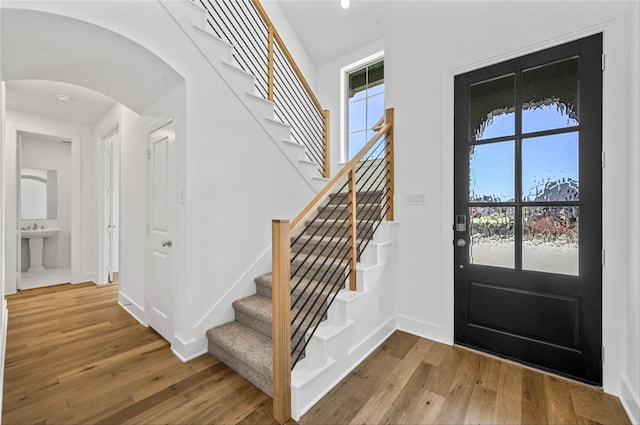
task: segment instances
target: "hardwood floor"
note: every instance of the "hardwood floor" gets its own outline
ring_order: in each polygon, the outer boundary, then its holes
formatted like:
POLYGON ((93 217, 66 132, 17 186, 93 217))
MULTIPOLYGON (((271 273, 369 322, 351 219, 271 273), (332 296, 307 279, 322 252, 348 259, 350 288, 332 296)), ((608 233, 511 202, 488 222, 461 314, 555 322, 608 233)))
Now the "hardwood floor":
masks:
POLYGON ((441 344, 398 331, 394 334, 305 415, 300 420, 301 425, 325 423, 330 424, 574 424, 587 425, 604 424, 621 425, 630 423, 618 399, 595 388, 544 373, 509 362, 461 348, 441 344))
POLYGON ((271 398, 211 356, 205 355, 187 363, 180 362, 171 351, 168 343, 152 330, 144 327, 117 305, 117 284, 102 286, 81 284, 59 286, 25 291, 7 297, 9 314, 2 423, 6 425, 41 424, 219 424, 273 424, 271 398))
MULTIPOLYGON (((8 297, 9 316, 4 391, 3 424, 274 424, 271 399, 209 354, 186 363, 180 362, 172 353, 167 342, 152 330, 142 326, 117 305, 117 284, 102 286, 81 283, 24 291, 8 297)), ((544 424, 629 424, 628 420, 617 398, 592 388, 470 351, 433 342, 397 331, 301 419, 300 424, 451 424, 473 423, 544 424)))

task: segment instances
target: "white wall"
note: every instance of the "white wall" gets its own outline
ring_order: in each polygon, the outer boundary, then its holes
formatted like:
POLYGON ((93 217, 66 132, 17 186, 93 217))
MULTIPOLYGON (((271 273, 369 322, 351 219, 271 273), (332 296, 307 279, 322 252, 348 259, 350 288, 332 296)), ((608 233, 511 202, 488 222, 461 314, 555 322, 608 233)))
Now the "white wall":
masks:
MULTIPOLYGON (((324 102, 333 110, 332 122, 337 123, 340 92, 338 82, 340 67, 375 51, 382 44, 385 54, 386 106, 395 108, 396 130, 396 219, 400 221, 396 281, 398 294, 397 311, 399 328, 450 344, 453 340, 453 259, 451 226, 453 209, 453 76, 463 70, 470 70, 604 30, 607 70, 604 75, 604 146, 607 153, 607 167, 604 172, 604 242, 607 253, 607 265, 604 272, 604 344, 606 348, 606 362, 604 366, 604 386, 606 391, 619 395, 621 376, 626 379, 637 406, 638 400, 638 273, 638 235, 637 231, 638 177, 637 119, 638 112, 637 79, 637 2, 520 2, 397 2, 389 11, 385 24, 388 29, 382 41, 354 54, 320 67, 317 72, 317 82, 324 102), (407 193, 423 193, 427 195, 427 206, 407 206, 402 201, 407 193), (632 238, 619 223, 626 221, 627 213, 634 223, 632 238), (630 68, 635 67, 635 89, 629 93, 630 68), (627 200, 629 209, 620 213, 619 204, 627 200), (635 22, 625 15, 628 9, 634 10, 635 22), (631 188, 627 183, 630 170, 634 170, 631 188), (626 304, 627 316, 620 314, 621 308, 626 304)), ((332 160, 339 150, 334 124, 332 132, 332 160)))
POLYGON ((74 283, 95 280, 97 268, 95 216, 96 212, 95 197, 96 193, 94 167, 82 164, 93 164, 93 136, 91 128, 87 125, 16 111, 8 110, 6 115, 5 150, 4 164, 5 168, 4 182, 5 198, 5 225, 6 293, 10 294, 16 292, 16 239, 17 209, 16 200, 17 134, 21 131, 50 135, 71 140, 71 219, 71 279, 74 283))
POLYGON ((398 314, 404 316, 403 326, 424 335, 449 342, 453 341, 453 260, 451 243, 453 160, 453 75, 462 70, 468 70, 604 30, 607 70, 604 75, 604 144, 608 165, 604 172, 604 247, 607 251, 607 265, 604 270, 603 323, 604 344, 607 353, 604 368, 604 389, 619 395, 619 380, 624 362, 625 343, 621 332, 623 320, 617 313, 626 296, 628 254, 625 246, 629 236, 618 223, 626 220, 626 212, 619 214, 620 199, 636 198, 639 194, 626 191, 627 160, 630 144, 626 131, 630 123, 625 118, 628 97, 624 18, 626 2, 576 2, 461 3, 407 4, 407 10, 397 9, 391 18, 394 31, 385 36, 387 95, 388 104, 396 107, 397 132, 396 179, 399 198, 412 191, 428 193, 428 205, 423 208, 412 208, 399 203, 396 216, 401 223, 398 274, 399 292, 398 314), (524 22, 534 24, 537 31, 521 31, 524 22), (436 34, 448 33, 446 42, 436 34), (482 31, 477 31, 477 22, 482 22, 482 31), (455 21, 448 20, 447 16, 455 16, 455 21))
MULTIPOLYGON (((115 180, 119 186, 113 190, 118 197, 114 203, 120 214, 120 221, 115 229, 116 241, 119 245, 121 262, 119 265, 121 304, 132 304, 136 316, 140 317, 144 298, 141 282, 144 282, 144 277, 145 175, 146 138, 144 128, 144 121, 142 117, 121 104, 117 104, 94 125, 95 157, 94 167, 97 171, 97 188, 105 188, 105 153, 104 146, 107 138, 118 131, 119 146, 114 149, 117 174, 115 180)), ((103 230, 106 226, 106 196, 100 196, 97 200, 99 204, 96 222, 98 237, 97 243, 98 267, 98 283, 107 283, 106 260, 106 234, 103 230)))
MULTIPOLYGON (((185 36, 159 2, 84 2, 71 4, 64 2, 28 2, 19 5, 81 19, 120 33, 147 49, 175 70, 186 82, 181 90, 182 97, 168 94, 147 110, 135 112, 148 118, 174 118, 176 125, 176 141, 177 193, 173 193, 177 217, 173 248, 175 275, 172 281, 175 318, 175 349, 183 358, 199 353, 207 347, 204 332, 194 324, 206 324, 218 300, 231 289, 239 285, 245 290, 255 290, 252 280, 246 273, 256 262, 264 258, 271 241, 271 218, 292 218, 314 194, 312 190, 238 98, 185 36)), ((122 142, 122 205, 130 201, 139 207, 144 190, 144 179, 140 173, 141 165, 135 158, 144 158, 144 150, 134 143, 128 147, 137 151, 128 153, 122 142), (127 177, 128 157, 139 169, 137 174, 127 177)), ((137 215, 131 217, 131 249, 139 253, 139 245, 144 239, 144 222, 137 215)), ((128 293, 133 300, 144 298, 143 279, 132 281, 128 293)), ((122 213, 122 259, 128 257, 124 233, 129 225, 122 213)), ((83 58, 73 56, 72 52, 63 52, 70 65, 83 63, 83 58)), ((123 260, 121 267, 122 280, 131 274, 123 260)), ((233 311, 230 305, 221 305, 225 317, 231 316, 233 311)), ((100 92, 99 81, 94 79, 92 88, 100 92)), ((131 254, 131 258, 139 260, 138 254, 131 254)), ((168 85, 167 94, 176 86, 168 85)))
MULTIPOLYGON (((45 238, 44 243, 44 268, 59 267, 69 267, 71 263, 71 174, 72 170, 71 163, 71 145, 57 141, 45 141, 32 138, 24 133, 21 138, 20 159, 20 167, 50 170, 55 170, 57 174, 57 210, 55 219, 19 220, 19 227, 23 228, 29 226, 33 227, 34 222, 41 226, 60 228, 60 232, 55 237, 45 238)), ((26 271, 29 259, 24 257, 23 253, 22 264, 22 271, 26 271)), ((28 246, 28 241, 23 238, 22 243, 23 247, 28 246)))
MULTIPOLYGON (((261 4, 286 46, 303 75, 310 86, 315 92, 317 97, 321 91, 316 89, 316 64, 313 63, 305 49, 301 43, 284 13, 276 0, 262 0, 261 4)), ((327 109, 326 105, 322 104, 323 108, 327 109)))
MULTIPOLYGON (((5 271, 6 269, 4 251, 4 243, 0 243, 0 393, 5 394, 3 393, 4 377, 4 371, 6 351, 6 341, 8 313, 5 297, 5 271)), ((5 155, 4 151, 5 141, 5 131, 6 127, 5 120, 5 107, 6 103, 5 94, 5 84, 2 80, 0 71, 0 194, 2 186, 4 188, 4 165, 3 160, 5 155)), ((5 219, 4 196, 0 196, 0 241, 4 240, 5 219)), ((0 403, 0 418, 2 414, 2 403, 0 403)))
MULTIPOLYGON (((640 222, 637 218, 640 210, 640 200, 638 196, 632 196, 629 200, 629 237, 627 241, 629 254, 628 264, 629 272, 626 301, 625 333, 623 338, 626 343, 626 349, 624 355, 624 368, 621 380, 621 399, 630 414, 633 423, 640 423, 640 245, 640 222)), ((637 100, 640 96, 640 3, 632 0, 629 4, 628 46, 629 68, 629 103, 627 120, 630 124, 629 139, 631 141, 628 158, 629 182, 629 194, 640 194, 640 107, 637 100)))
POLYGON ((331 112, 330 133, 331 148, 330 151, 330 167, 332 174, 336 174, 340 170, 342 143, 343 145, 345 137, 344 128, 345 124, 342 115, 342 104, 340 95, 341 91, 341 69, 349 66, 361 60, 384 50, 384 40, 380 39, 361 48, 356 51, 322 66, 316 71, 319 100, 325 109, 327 109, 331 112))

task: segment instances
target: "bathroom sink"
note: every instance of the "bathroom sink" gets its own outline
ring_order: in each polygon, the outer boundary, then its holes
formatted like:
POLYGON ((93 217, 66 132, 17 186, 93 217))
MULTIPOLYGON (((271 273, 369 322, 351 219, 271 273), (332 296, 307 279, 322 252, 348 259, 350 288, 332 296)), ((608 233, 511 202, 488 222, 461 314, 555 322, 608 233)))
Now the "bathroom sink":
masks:
POLYGON ((59 233, 60 229, 56 228, 47 228, 43 230, 21 230, 21 237, 26 239, 39 238, 44 238, 48 237, 53 236, 59 233))
POLYGON ((47 237, 53 236, 59 233, 60 229, 56 228, 46 228, 48 229, 34 230, 21 230, 21 238, 28 239, 29 243, 30 266, 27 271, 39 271, 44 270, 43 257, 44 239, 47 237))

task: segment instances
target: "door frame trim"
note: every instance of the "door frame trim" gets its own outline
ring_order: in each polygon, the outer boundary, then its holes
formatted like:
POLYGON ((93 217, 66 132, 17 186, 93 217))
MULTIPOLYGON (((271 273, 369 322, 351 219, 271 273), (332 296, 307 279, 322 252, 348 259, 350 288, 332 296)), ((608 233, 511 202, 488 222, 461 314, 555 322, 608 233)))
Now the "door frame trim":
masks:
POLYGON ((1 189, 4 194, 4 241, 13 241, 9 243, 5 242, 3 256, 5 263, 5 295, 16 293, 18 289, 19 271, 17 270, 18 230, 20 220, 17 214, 17 187, 18 183, 17 174, 19 165, 17 148, 19 141, 19 133, 25 132, 45 134, 65 139, 71 140, 71 166, 70 209, 71 231, 70 253, 71 283, 77 283, 96 279, 96 274, 91 272, 81 272, 80 264, 82 228, 81 223, 81 195, 83 185, 81 175, 82 144, 83 140, 82 135, 63 129, 59 126, 48 127, 40 122, 28 122, 21 118, 11 123, 6 125, 4 136, 4 185, 1 189))
MULTIPOLYGON (((99 239, 98 250, 99 258, 97 284, 104 284, 109 283, 108 276, 109 260, 108 262, 109 237, 107 227, 108 223, 107 210, 107 185, 106 176, 108 164, 107 157, 107 146, 109 139, 117 135, 118 139, 118 144, 120 144, 120 123, 119 121, 106 129, 99 138, 99 151, 101 168, 100 181, 100 198, 99 203, 100 207, 99 218, 99 229, 98 234, 99 239)), ((120 158, 118 158, 117 172, 120 174, 120 169, 119 164, 120 158)), ((120 208, 117 213, 120 215, 120 208)), ((118 197, 120 191, 118 187, 118 197)), ((120 232, 119 225, 117 231, 120 232)), ((120 180, 120 176, 118 176, 118 181, 120 180)))
MULTIPOLYGON (((150 176, 151 170, 151 158, 148 156, 151 151, 151 138, 154 133, 168 126, 173 125, 173 141, 174 145, 170 148, 168 166, 168 186, 169 198, 167 215, 168 219, 169 234, 173 234, 172 238, 175 242, 176 216, 176 207, 172 200, 172 196, 175 192, 176 184, 176 154, 175 149, 176 131, 174 119, 170 117, 155 120, 145 127, 146 138, 145 143, 145 155, 144 159, 145 179, 145 210, 144 272, 144 301, 143 305, 144 313, 143 315, 146 326, 152 326, 150 316, 148 297, 151 286, 150 280, 152 275, 151 256, 151 251, 152 247, 150 234, 148 231, 151 221, 151 180, 150 176)), ((170 335, 161 335, 173 346, 176 339, 176 327, 175 315, 176 307, 175 303, 176 297, 172 293, 170 310, 173 321, 170 335)), ((176 270, 175 255, 168 259, 169 265, 169 276, 166 278, 171 282, 176 282, 176 270)), ((160 335, 160 330, 156 330, 160 335)))
MULTIPOLYGON (((626 13, 620 13, 576 28, 572 31, 559 32, 555 37, 545 38, 518 49, 497 52, 493 55, 482 56, 452 66, 442 71, 442 136, 441 141, 442 163, 442 251, 442 317, 441 340, 448 344, 454 344, 454 265, 452 219, 454 215, 454 81, 456 75, 471 71, 597 34, 603 32, 603 52, 607 57, 607 68, 626 68, 626 62, 619 55, 606 53, 619 51, 626 47, 625 30, 626 13)), ((618 184, 625 183, 626 167, 609 166, 603 169, 603 196, 602 203, 603 249, 607 251, 607 267, 602 268, 603 307, 602 311, 603 347, 607 347, 607 357, 603 367, 603 387, 606 392, 618 395, 624 353, 620 346, 618 335, 610 330, 619 328, 620 319, 616 319, 616 307, 625 294, 611 282, 624 281, 627 274, 624 258, 624 247, 614 241, 624 240, 624 232, 615 232, 616 224, 620 222, 620 214, 614 214, 611 208, 618 184)), ((626 81, 615 77, 615 73, 605 71, 603 75, 603 108, 602 133, 603 151, 608 153, 608 162, 612 163, 615 141, 621 137, 615 128, 628 128, 624 118, 606 111, 616 111, 616 94, 625 92, 626 81)), ((625 157, 625 151, 615 155, 625 157)))

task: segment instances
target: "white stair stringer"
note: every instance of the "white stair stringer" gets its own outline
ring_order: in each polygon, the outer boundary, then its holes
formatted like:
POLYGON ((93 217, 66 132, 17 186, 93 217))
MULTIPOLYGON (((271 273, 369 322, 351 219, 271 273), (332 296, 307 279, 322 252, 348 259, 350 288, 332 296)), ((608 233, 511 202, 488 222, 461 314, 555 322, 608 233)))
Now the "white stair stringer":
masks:
POLYGON ((207 26, 206 20, 207 10, 189 0, 176 1, 168 0, 160 1, 211 66, 223 79, 251 114, 262 127, 312 189, 317 193, 326 185, 327 180, 319 177, 320 164, 313 167, 308 166, 309 161, 304 146, 291 141, 291 129, 288 125, 275 120, 274 103, 257 95, 255 87, 256 81, 255 76, 241 69, 233 61, 233 46, 217 37, 207 26))
POLYGON ((387 282, 392 280, 384 273, 392 273, 390 263, 394 261, 397 222, 382 222, 362 256, 362 261, 357 266, 357 291, 341 290, 328 311, 328 319, 320 324, 316 332, 309 340, 305 353, 305 358, 299 362, 292 371, 291 386, 292 417, 297 420, 359 364, 395 330, 394 299, 387 297, 394 292, 394 288, 388 287, 387 282))

